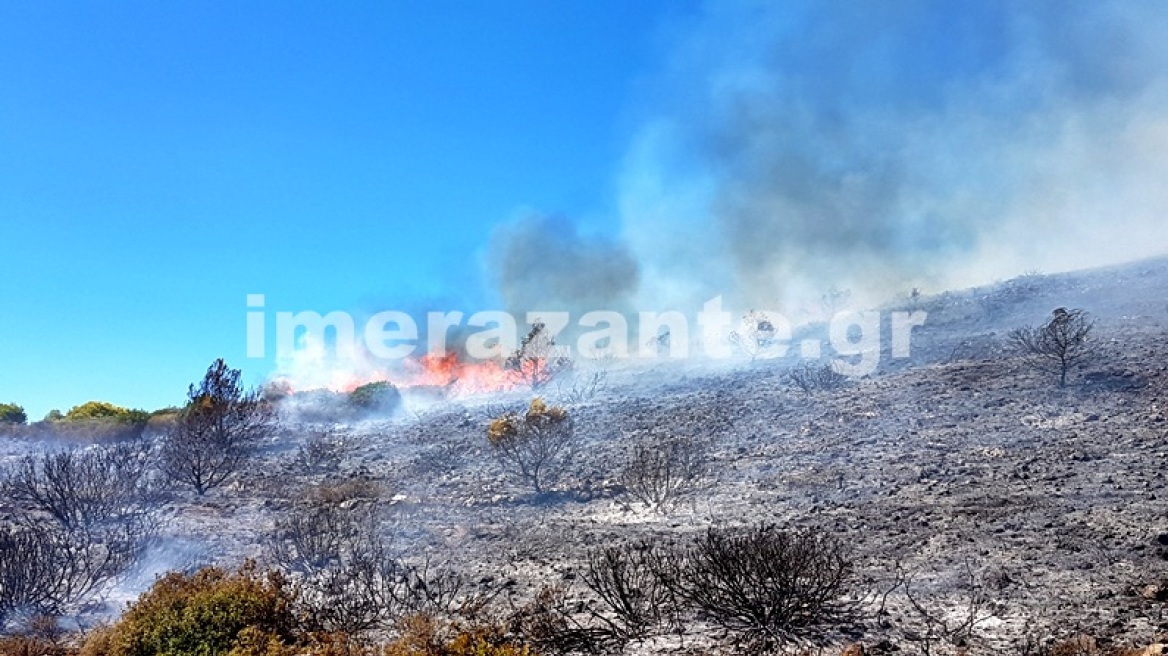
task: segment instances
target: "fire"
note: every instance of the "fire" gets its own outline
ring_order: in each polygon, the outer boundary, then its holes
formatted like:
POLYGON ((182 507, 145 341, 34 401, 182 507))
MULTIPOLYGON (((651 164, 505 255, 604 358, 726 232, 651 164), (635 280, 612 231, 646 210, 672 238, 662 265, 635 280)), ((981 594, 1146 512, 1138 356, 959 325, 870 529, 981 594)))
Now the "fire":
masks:
POLYGON ((400 387, 428 386, 435 387, 442 387, 455 394, 472 394, 505 391, 514 388, 519 382, 516 373, 506 368, 499 361, 465 362, 460 359, 457 353, 450 352, 442 355, 428 354, 415 360, 407 361, 407 371, 406 377, 395 380, 392 376, 389 380, 400 387))
MULTIPOLYGON (((468 362, 461 360, 457 353, 450 352, 443 354, 429 354, 404 361, 401 366, 393 369, 381 369, 359 374, 341 369, 332 373, 326 386, 330 391, 347 393, 369 383, 388 381, 400 389, 419 388, 440 389, 445 395, 454 396, 500 392, 510 390, 521 384, 522 374, 507 368, 498 360, 468 362)), ((282 381, 288 391, 308 391, 292 381, 282 381)))

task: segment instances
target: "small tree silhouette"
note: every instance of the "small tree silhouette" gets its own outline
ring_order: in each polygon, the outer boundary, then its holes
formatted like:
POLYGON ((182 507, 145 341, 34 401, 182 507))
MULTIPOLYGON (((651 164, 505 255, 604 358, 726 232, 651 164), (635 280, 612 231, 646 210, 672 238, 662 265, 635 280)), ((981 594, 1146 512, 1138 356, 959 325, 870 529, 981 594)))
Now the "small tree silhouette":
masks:
POLYGON ((643 441, 632 448, 631 456, 622 469, 619 479, 628 494, 647 508, 659 512, 663 512, 676 500, 700 488, 707 470, 708 458, 703 446, 696 440, 684 437, 678 438, 667 437, 643 441))
POLYGON ((517 374, 521 382, 528 385, 534 390, 542 388, 554 379, 559 374, 571 368, 571 359, 557 354, 556 345, 553 337, 547 333, 546 324, 538 319, 522 341, 518 349, 509 356, 505 362, 505 367, 517 374))
POLYGON ((765 312, 753 310, 743 316, 740 329, 729 334, 729 339, 752 363, 774 345, 777 338, 775 325, 765 312))
POLYGON ((262 400, 260 390, 245 391, 240 383, 240 370, 229 368, 221 358, 211 365, 200 383, 189 387, 188 401, 168 434, 161 451, 161 468, 172 481, 192 487, 200 496, 226 482, 244 461, 257 441, 271 434, 275 426, 273 409, 270 404, 262 400))
POLYGON ((1069 369, 1077 363, 1091 355, 1094 349, 1088 338, 1095 323, 1083 309, 1057 308, 1047 322, 1041 326, 1021 328, 1010 332, 1010 339, 1018 346, 1021 351, 1034 357, 1035 367, 1058 374, 1060 387, 1065 386, 1069 369))

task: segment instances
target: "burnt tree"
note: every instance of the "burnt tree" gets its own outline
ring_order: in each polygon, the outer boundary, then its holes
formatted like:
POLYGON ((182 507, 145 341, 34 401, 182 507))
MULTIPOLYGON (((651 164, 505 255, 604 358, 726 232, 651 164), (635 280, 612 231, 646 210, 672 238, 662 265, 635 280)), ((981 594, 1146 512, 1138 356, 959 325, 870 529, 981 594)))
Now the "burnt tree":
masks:
POLYGON ((229 368, 221 358, 210 366, 201 382, 189 388, 187 402, 164 441, 161 454, 161 467, 171 481, 192 488, 200 496, 228 481, 248 457, 258 442, 272 433, 276 424, 272 406, 263 400, 259 390, 245 390, 240 383, 240 370, 229 368))
POLYGON ((516 350, 505 361, 505 369, 515 372, 521 383, 528 385, 534 390, 544 387, 561 373, 571 368, 571 360, 559 354, 553 336, 549 334, 545 323, 537 320, 516 350))
POLYGON ((1044 324, 1036 327, 1026 327, 1012 331, 1009 337, 1021 351, 1033 357, 1037 368, 1057 374, 1059 378, 1059 387, 1065 386, 1068 372, 1074 365, 1092 354, 1093 346, 1088 339, 1095 323, 1083 309, 1071 309, 1059 308, 1053 311, 1052 317, 1044 324))

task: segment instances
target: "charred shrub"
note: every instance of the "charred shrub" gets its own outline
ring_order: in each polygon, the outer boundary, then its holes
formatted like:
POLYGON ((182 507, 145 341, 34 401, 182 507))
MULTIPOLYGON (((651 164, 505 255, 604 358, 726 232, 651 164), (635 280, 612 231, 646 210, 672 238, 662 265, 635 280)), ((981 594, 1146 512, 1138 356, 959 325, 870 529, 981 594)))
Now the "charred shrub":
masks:
POLYGON ((394 615, 395 590, 400 574, 398 565, 388 552, 388 542, 381 534, 377 515, 367 504, 354 503, 351 499, 312 495, 286 515, 277 519, 269 550, 273 562, 296 581, 301 591, 301 603, 306 607, 313 626, 319 631, 355 634, 382 626, 394 615))
POLYGON ((668 631, 684 631, 685 621, 699 619, 734 636, 734 641, 756 653, 765 653, 787 642, 819 638, 825 628, 852 617, 854 605, 847 597, 852 575, 851 559, 839 542, 827 534, 814 531, 783 531, 769 524, 751 528, 713 529, 684 543, 665 546, 646 543, 633 543, 603 548, 591 553, 582 579, 599 605, 570 603, 560 589, 549 589, 525 609, 518 629, 532 644, 551 653, 617 653, 631 642, 663 635, 668 631))
POLYGON ((620 480, 627 494, 647 508, 659 511, 665 510, 675 501, 696 490, 701 486, 707 467, 708 460, 705 450, 698 441, 687 437, 647 439, 634 446, 628 460, 620 473, 620 480))
POLYGON ((124 573, 138 558, 149 534, 148 530, 138 523, 120 522, 97 529, 68 531, 51 522, 33 523, 26 518, 20 523, 0 526, 0 630, 10 621, 39 615, 57 616, 90 596, 104 585, 124 573))
POLYGON ((55 544, 51 543, 44 535, 29 528, 8 525, 0 528, 0 633, 4 630, 14 614, 29 609, 43 609, 52 605, 61 587, 68 583, 61 581, 56 568, 58 558, 55 544))
POLYGON ((795 366, 787 373, 787 379, 791 385, 808 395, 812 395, 818 391, 829 391, 842 388, 847 384, 848 378, 832 363, 807 362, 795 366))
POLYGON ((259 571, 252 562, 231 574, 219 568, 206 568, 191 575, 172 573, 162 578, 129 608, 119 621, 104 631, 94 634, 87 642, 82 653, 86 656, 152 656, 158 654, 203 654, 276 655, 293 653, 291 648, 304 640, 296 619, 295 595, 285 580, 279 573, 259 571))
POLYGON ((768 315, 760 311, 752 310, 744 315, 741 320, 741 327, 729 334, 729 340, 742 354, 749 358, 752 363, 758 358, 765 355, 776 344, 777 336, 776 327, 768 315))
POLYGON ((1091 356, 1094 349, 1089 337, 1095 323, 1083 309, 1057 308, 1047 322, 1037 327, 1029 326, 1012 331, 1008 337, 1022 353, 1030 356, 1033 366, 1042 371, 1050 372, 1058 376, 1059 387, 1065 386, 1068 372, 1079 362, 1091 356))
POLYGON ((300 603, 305 607, 310 626, 317 632, 357 635, 371 630, 388 628, 402 617, 419 612, 446 614, 454 612, 467 598, 464 579, 453 571, 431 566, 428 562, 412 565, 404 563, 393 554, 381 518, 374 507, 351 500, 331 502, 314 495, 276 522, 275 533, 271 536, 269 552, 274 563, 298 584, 300 592, 300 603))
POLYGON ((562 584, 542 587, 534 598, 514 611, 508 619, 508 625, 511 631, 521 636, 525 643, 529 644, 541 653, 562 655, 571 654, 611 654, 621 652, 627 640, 615 639, 613 632, 606 627, 597 627, 586 621, 592 618, 585 617, 583 623, 578 616, 583 609, 579 601, 569 598, 567 587, 562 584))
POLYGON ((229 481, 260 440, 270 435, 274 429, 274 413, 271 405, 262 400, 259 390, 245 391, 240 382, 241 371, 230 368, 220 359, 212 363, 200 384, 191 386, 188 392, 188 401, 163 442, 161 454, 161 469, 174 483, 192 488, 199 496, 229 481))
POLYGON ((544 492, 547 486, 555 484, 573 460, 578 445, 572 421, 566 410, 561 407, 548 406, 542 399, 535 398, 524 414, 513 412, 495 418, 488 426, 487 437, 491 448, 500 464, 506 472, 521 482, 531 486, 537 495, 544 492))
POLYGON ((311 475, 329 473, 338 470, 348 450, 348 446, 343 439, 330 430, 317 430, 309 432, 303 444, 298 449, 295 462, 298 468, 303 472, 311 475))
POLYGON ((10 499, 32 510, 42 512, 68 530, 87 529, 146 514, 155 495, 149 476, 149 454, 146 445, 136 442, 58 452, 24 456, 8 473, 0 487, 10 499))
POLYGON ((667 556, 663 550, 648 543, 636 543, 604 548, 591 553, 583 577, 584 582, 602 603, 605 611, 596 615, 608 635, 621 644, 649 637, 668 619, 675 605, 673 595, 659 574, 667 556))
POLYGON ((154 533, 153 494, 148 480, 146 452, 140 444, 120 444, 25 457, 8 472, 1 486, 5 495, 15 503, 14 514, 0 529, 0 625, 15 612, 55 615, 81 600, 125 571, 137 558, 154 533))
POLYGON ((815 531, 783 531, 771 524, 744 529, 710 529, 673 557, 657 560, 657 575, 681 604, 697 612, 700 617, 723 629, 736 633, 746 642, 763 651, 792 639, 813 637, 828 624, 844 618, 851 609, 845 598, 852 573, 852 563, 842 544, 826 533, 815 531))
MULTIPOLYGON (((573 370, 570 375, 562 377, 555 382, 554 400, 558 403, 569 405, 583 403, 593 400, 607 388, 609 371, 603 368, 599 368, 589 371, 573 370)), ((600 359, 601 365, 606 364, 606 360, 600 359)))

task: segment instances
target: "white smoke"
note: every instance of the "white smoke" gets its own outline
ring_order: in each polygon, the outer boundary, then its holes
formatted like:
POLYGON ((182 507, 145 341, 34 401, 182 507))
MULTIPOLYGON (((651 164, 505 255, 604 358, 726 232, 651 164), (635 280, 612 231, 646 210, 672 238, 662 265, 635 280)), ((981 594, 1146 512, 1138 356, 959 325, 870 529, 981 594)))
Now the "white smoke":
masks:
POLYGON ((670 104, 645 126, 625 161, 620 191, 624 236, 641 270, 640 304, 691 307, 717 293, 744 306, 783 307, 816 296, 830 287, 851 288, 861 297, 885 297, 917 286, 933 289, 981 283, 1035 269, 1048 273, 1136 259, 1168 251, 1164 218, 1168 210, 1168 39, 1168 5, 1157 2, 1029 2, 941 3, 895 2, 721 2, 708 4, 698 25, 679 39, 665 76, 670 104))

